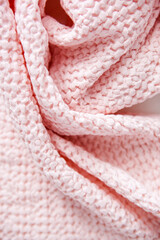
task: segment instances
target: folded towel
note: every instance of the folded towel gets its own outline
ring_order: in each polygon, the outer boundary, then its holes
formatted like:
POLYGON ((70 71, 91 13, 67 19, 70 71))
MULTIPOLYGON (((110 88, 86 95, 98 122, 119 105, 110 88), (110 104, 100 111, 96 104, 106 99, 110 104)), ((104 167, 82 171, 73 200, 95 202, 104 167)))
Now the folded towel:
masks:
POLYGON ((160 4, 159 0, 131 0, 127 1, 115 0, 62 0, 61 5, 74 24, 66 26, 47 14, 45 10, 46 0, 16 0, 11 4, 6 0, 0 0, 0 240, 101 240, 126 240, 133 239, 160 240, 160 115, 151 115, 124 113, 123 109, 144 101, 160 93, 160 4))

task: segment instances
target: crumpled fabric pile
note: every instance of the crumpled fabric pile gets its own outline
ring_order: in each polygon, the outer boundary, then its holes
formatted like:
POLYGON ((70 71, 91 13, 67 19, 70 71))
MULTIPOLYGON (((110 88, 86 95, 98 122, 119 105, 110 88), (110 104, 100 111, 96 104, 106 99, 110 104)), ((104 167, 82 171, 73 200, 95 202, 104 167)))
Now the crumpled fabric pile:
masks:
POLYGON ((128 108, 160 93, 160 0, 131 0, 127 1, 115 0, 62 0, 60 4, 73 23, 71 27, 59 22, 45 12, 46 0, 15 0, 12 4, 5 0, 0 0, 0 240, 128 240, 133 239, 160 240, 160 116, 155 114, 140 114, 124 113, 123 109, 128 108))

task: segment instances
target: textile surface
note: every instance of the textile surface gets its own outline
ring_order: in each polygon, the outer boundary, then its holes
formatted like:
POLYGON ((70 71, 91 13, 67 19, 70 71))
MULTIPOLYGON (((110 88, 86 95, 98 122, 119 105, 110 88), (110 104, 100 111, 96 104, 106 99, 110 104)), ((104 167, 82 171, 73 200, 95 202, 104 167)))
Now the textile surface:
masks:
POLYGON ((124 240, 136 239, 160 240, 160 115, 123 113, 123 109, 144 101, 160 93, 160 0, 131 0, 127 1, 115 0, 62 0, 61 5, 73 22, 72 26, 63 25, 45 12, 46 0, 16 0, 11 4, 6 0, 0 0, 0 239, 7 240, 124 240))

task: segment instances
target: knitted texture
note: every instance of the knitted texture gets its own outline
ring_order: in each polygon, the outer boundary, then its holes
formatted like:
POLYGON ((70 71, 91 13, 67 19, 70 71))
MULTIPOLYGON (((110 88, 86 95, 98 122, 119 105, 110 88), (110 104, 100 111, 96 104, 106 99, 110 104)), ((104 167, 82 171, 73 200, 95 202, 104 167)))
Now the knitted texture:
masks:
POLYGON ((160 92, 160 4, 159 0, 62 0, 61 5, 73 22, 73 27, 65 26, 46 14, 45 9, 46 0, 14 0, 14 12, 7 0, 0 0, 0 239, 5 240, 126 240, 134 239, 160 240, 160 115, 139 115, 123 113, 123 108, 129 107, 142 102, 160 92))

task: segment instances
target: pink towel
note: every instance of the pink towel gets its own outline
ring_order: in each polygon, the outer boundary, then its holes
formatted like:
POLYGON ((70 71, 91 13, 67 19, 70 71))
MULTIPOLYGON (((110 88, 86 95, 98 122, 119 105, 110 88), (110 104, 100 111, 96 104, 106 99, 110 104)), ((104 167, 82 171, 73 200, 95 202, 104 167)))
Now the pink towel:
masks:
POLYGON ((13 12, 7 0, 0 0, 0 240, 128 240, 133 239, 160 240, 160 115, 124 114, 123 109, 144 101, 160 92, 160 0, 62 0, 61 3, 64 10, 73 22, 72 26, 62 24, 46 13, 45 8, 46 0, 15 0, 13 12))

